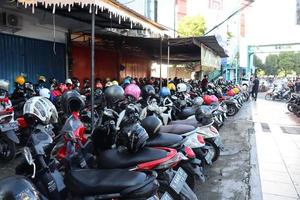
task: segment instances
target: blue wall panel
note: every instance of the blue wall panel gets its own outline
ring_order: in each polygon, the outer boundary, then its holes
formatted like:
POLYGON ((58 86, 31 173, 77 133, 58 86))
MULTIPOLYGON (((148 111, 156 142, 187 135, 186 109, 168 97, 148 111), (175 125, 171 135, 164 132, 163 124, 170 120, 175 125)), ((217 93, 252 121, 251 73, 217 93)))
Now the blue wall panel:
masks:
POLYGON ((13 85, 15 77, 23 73, 27 74, 26 80, 35 83, 39 75, 44 75, 48 79, 51 77, 55 77, 57 80, 62 81, 65 79, 65 45, 60 43, 56 43, 56 54, 54 53, 53 48, 53 42, 39 40, 16 36, 4 34, 0 34, 0 79, 6 79, 10 81, 10 91, 12 91, 14 87, 13 85))

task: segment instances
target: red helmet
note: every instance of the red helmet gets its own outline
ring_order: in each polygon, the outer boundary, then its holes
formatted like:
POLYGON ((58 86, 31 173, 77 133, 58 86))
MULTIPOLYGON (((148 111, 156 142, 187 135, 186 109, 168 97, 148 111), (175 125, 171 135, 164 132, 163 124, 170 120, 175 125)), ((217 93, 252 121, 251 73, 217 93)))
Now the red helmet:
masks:
POLYGON ((210 96, 209 95, 205 95, 203 96, 204 104, 209 105, 212 103, 212 100, 210 96))

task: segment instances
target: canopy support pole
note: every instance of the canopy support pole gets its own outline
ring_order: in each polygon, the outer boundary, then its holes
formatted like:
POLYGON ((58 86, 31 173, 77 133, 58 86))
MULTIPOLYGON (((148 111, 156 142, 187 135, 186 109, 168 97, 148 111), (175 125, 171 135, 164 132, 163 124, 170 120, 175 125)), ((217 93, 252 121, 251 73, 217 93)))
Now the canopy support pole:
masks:
POLYGON ((170 56, 170 48, 169 39, 168 42, 168 58, 167 63, 169 66, 170 56))
POLYGON ((162 38, 160 38, 160 88, 162 88, 162 38))
POLYGON ((94 99, 95 101, 94 95, 95 77, 94 71, 95 59, 95 8, 93 4, 92 7, 92 12, 91 29, 92 27, 91 36, 91 72, 91 78, 90 76, 91 82, 91 118, 91 125, 92 131, 94 130, 95 126, 94 122, 95 118, 94 113, 94 103, 95 105, 94 99))

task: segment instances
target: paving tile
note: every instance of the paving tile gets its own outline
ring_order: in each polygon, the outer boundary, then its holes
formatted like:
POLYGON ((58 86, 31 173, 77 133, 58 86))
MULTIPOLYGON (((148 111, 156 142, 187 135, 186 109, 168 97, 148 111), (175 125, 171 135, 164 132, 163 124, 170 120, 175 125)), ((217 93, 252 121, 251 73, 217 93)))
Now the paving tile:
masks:
POLYGON ((280 172, 267 170, 264 170, 260 172, 260 177, 262 181, 271 181, 290 184, 292 183, 292 181, 288 173, 284 173, 280 172))
POLYGON ((259 167, 261 171, 267 170, 281 172, 286 173, 287 171, 287 169, 283 163, 271 163, 261 162, 263 163, 259 163, 259 167))
POLYGON ((294 198, 286 196, 278 195, 264 193, 263 196, 263 200, 298 200, 298 198, 294 198))
POLYGON ((297 200, 297 198, 293 198, 285 196, 271 194, 263 193, 263 200, 297 200))
POLYGON ((262 181, 262 192, 265 193, 276 195, 280 195, 292 198, 297 198, 297 194, 293 185, 292 184, 280 183, 272 181, 262 181))

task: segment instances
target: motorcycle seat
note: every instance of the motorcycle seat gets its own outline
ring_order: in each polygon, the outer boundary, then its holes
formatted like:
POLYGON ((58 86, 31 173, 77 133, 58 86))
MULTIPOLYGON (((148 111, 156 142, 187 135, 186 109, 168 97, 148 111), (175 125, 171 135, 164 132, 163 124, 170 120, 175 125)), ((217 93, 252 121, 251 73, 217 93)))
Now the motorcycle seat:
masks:
POLYGON ((183 137, 182 136, 168 133, 159 133, 153 138, 151 138, 147 140, 146 146, 151 147, 176 147, 180 145, 181 145, 182 141, 183 141, 183 137))
POLYGON ((143 185, 147 178, 147 174, 140 172, 134 172, 126 170, 118 169, 78 169, 76 170, 71 170, 66 176, 66 184, 72 193, 76 195, 82 195, 88 196, 92 195, 109 194, 115 194, 120 193, 124 190, 134 186, 143 185))
MULTIPOLYGON (((171 125, 166 125, 161 127, 160 129, 160 133, 166 133, 177 134, 179 135, 187 133, 195 130, 195 126, 186 124, 179 123, 179 124, 174 123, 174 124, 172 123, 173 121, 169 124, 171 125)), ((186 121, 184 120, 177 120, 180 121, 186 121)))
POLYGON ((120 151, 117 149, 111 149, 100 152, 98 159, 98 163, 101 168, 107 169, 126 168, 130 168, 135 167, 139 164, 147 162, 156 160, 167 157, 168 152, 167 151, 153 148, 148 148, 146 147, 135 153, 133 153, 126 151, 120 151))
POLYGON ((200 127, 204 126, 204 125, 200 123, 195 119, 197 118, 191 118, 183 120, 178 120, 172 121, 168 124, 173 125, 181 125, 179 126, 187 125, 195 127, 200 127))

